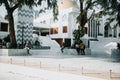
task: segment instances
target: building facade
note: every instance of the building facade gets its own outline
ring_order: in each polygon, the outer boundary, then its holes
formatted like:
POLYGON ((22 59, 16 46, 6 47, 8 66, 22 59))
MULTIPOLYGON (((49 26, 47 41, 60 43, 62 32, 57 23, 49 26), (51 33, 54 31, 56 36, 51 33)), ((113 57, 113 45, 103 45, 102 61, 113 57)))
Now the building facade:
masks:
MULTIPOLYGON (((60 0, 58 1, 59 11, 58 20, 54 21, 53 22, 53 18, 51 14, 52 13, 49 13, 45 14, 45 13, 40 15, 38 20, 37 19, 35 19, 40 22, 42 21, 46 22, 49 26, 49 34, 47 34, 51 37, 49 38, 56 40, 60 45, 63 42, 65 42, 67 46, 71 46, 73 43, 74 42, 73 31, 78 28, 78 24, 76 22, 76 18, 79 14, 79 6, 76 1, 70 0, 60 0), (49 18, 48 16, 49 14, 49 18)), ((84 37, 82 38, 87 39, 98 39, 99 37, 104 38, 114 38, 118 39, 120 38, 119 33, 120 35, 120 27, 113 25, 117 22, 115 22, 108 24, 110 25, 106 24, 107 19, 106 21, 107 16, 103 17, 99 19, 94 19, 89 21, 85 26, 86 33, 84 37)))
MULTIPOLYGON (((77 0, 73 1, 74 0, 59 0, 58 3, 59 13, 58 18, 59 19, 54 21, 53 16, 53 15, 52 11, 49 10, 44 13, 39 13, 36 11, 41 9, 40 8, 32 10, 31 11, 28 7, 24 6, 21 10, 17 11, 16 10, 17 14, 16 13, 13 15, 17 16, 15 18, 16 31, 17 43, 20 44, 28 40, 32 41, 32 36, 33 32, 38 33, 40 35, 45 35, 43 36, 49 35, 50 38, 55 40, 60 44, 62 44, 62 42, 65 42, 68 47, 72 45, 74 41, 73 32, 74 30, 78 28, 78 24, 76 22, 76 18, 79 14, 79 6, 77 2, 77 0)), ((108 25, 107 23, 106 25, 106 20, 107 16, 99 19, 90 20, 85 26, 86 33, 84 37, 82 38, 88 39, 92 38, 93 39, 98 39, 99 37, 99 36, 103 38, 114 38, 118 39, 120 36, 119 37, 120 31, 120 27, 118 26, 114 26, 115 22, 112 23, 108 25)), ((45 5, 42 6, 45 7, 45 5)))
POLYGON ((48 34, 50 38, 55 40, 60 44, 63 42, 65 42, 67 46, 71 46, 71 45, 73 42, 73 30, 77 28, 76 19, 77 16, 79 12, 77 8, 78 8, 78 6, 70 0, 64 0, 63 2, 59 1, 58 0, 59 11, 58 20, 56 20, 54 21, 53 17, 52 12, 45 12, 48 14, 43 13, 45 14, 40 14, 38 19, 37 17, 34 21, 37 21, 35 22, 39 21, 40 23, 43 22, 47 23, 48 26, 49 24, 49 34, 48 34))

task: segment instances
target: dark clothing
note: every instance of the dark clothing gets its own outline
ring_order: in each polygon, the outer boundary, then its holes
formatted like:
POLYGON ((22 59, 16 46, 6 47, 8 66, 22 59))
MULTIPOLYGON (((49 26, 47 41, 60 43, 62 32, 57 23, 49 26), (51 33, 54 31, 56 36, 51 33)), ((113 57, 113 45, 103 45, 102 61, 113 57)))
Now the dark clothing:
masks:
POLYGON ((27 44, 26 42, 25 48, 27 49, 27 53, 30 54, 30 52, 29 52, 32 47, 31 43, 29 41, 27 44))
POLYGON ((81 49, 81 55, 85 55, 85 50, 83 49, 81 49))
POLYGON ((79 44, 76 44, 75 47, 78 54, 79 56, 80 52, 80 49, 79 44))
POLYGON ((65 48, 65 44, 63 43, 62 42, 61 51, 63 54, 63 49, 65 48))
POLYGON ((76 50, 78 54, 79 56, 80 54, 80 48, 76 48, 76 50))
POLYGON ((63 49, 65 48, 61 48, 61 52, 63 53, 63 49))
POLYGON ((81 55, 85 55, 85 46, 82 42, 80 45, 80 51, 81 55))
POLYGON ((40 42, 36 40, 35 43, 36 48, 39 48, 40 44, 40 42))

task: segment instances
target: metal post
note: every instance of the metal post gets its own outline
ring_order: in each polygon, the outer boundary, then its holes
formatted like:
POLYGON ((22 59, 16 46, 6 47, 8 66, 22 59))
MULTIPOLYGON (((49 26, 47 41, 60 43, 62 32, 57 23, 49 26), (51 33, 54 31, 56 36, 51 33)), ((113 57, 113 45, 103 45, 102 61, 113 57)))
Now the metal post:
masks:
POLYGON ((110 71, 109 76, 111 80, 112 77, 112 70, 110 68, 110 71))
POLYGON ((24 58, 24 67, 26 63, 25 59, 24 58))
POLYGON ((12 65, 12 58, 10 58, 10 62, 12 65))
POLYGON ((1 56, 0 58, 0 62, 3 62, 1 60, 1 56))
POLYGON ((82 65, 82 71, 81 69, 82 72, 82 76, 83 74, 83 67, 82 65))
POLYGON ((41 60, 40 63, 40 69, 42 65, 41 64, 41 60))
POLYGON ((60 67, 61 65, 59 63, 59 70, 60 72, 60 67))

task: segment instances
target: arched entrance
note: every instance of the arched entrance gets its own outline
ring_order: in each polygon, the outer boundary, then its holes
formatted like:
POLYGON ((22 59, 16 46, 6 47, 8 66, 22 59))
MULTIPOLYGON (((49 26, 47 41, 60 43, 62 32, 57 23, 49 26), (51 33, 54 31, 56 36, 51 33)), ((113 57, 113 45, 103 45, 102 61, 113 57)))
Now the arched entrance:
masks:
POLYGON ((117 37, 117 27, 114 27, 113 30, 113 37, 117 37))
POLYGON ((107 24, 106 26, 105 24, 104 31, 104 37, 112 37, 112 30, 109 24, 107 24))
POLYGON ((104 37, 108 37, 108 26, 107 24, 104 28, 104 37))

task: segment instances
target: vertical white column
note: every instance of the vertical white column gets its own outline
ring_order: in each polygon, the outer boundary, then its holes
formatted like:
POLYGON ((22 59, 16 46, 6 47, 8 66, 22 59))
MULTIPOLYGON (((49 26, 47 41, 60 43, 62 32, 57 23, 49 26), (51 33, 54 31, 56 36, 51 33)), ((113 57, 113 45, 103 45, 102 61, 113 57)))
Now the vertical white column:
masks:
POLYGON ((71 46, 73 43, 73 31, 72 33, 74 26, 75 28, 75 24, 74 13, 69 13, 68 22, 69 22, 68 25, 68 29, 69 33, 68 31, 68 36, 71 40, 71 46))

